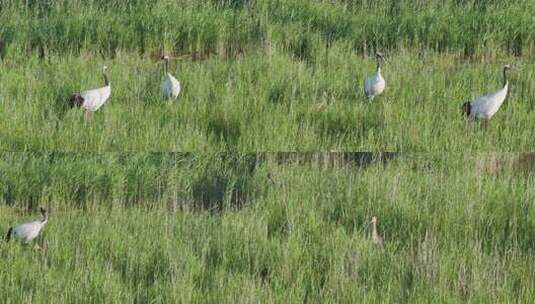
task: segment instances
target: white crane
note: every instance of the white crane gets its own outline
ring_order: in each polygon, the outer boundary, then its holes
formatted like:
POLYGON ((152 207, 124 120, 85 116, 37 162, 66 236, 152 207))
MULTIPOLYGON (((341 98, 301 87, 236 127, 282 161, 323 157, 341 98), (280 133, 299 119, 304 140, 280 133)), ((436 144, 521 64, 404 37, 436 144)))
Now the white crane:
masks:
POLYGON ((493 116, 499 109, 503 103, 506 98, 508 92, 508 88, 507 71, 512 67, 507 64, 503 66, 503 87, 497 91, 493 93, 487 94, 476 98, 470 102, 466 102, 462 105, 462 109, 463 113, 467 118, 472 119, 479 119, 490 120, 493 116))
POLYGON ((92 112, 96 111, 107 101, 111 94, 111 87, 107 75, 107 67, 104 65, 102 70, 104 81, 104 87, 99 88, 85 91, 71 95, 69 99, 69 103, 71 107, 76 106, 82 107, 88 112, 92 112))
POLYGON ((380 95, 384 91, 386 84, 385 80, 381 74, 381 62, 385 60, 383 54, 377 51, 375 54, 377 63, 376 72, 375 74, 369 77, 365 80, 364 87, 365 95, 369 98, 370 102, 376 96, 380 95))
POLYGON ((5 240, 8 241, 13 237, 21 242, 26 244, 30 242, 38 236, 41 231, 48 221, 46 209, 40 207, 40 212, 42 217, 41 220, 37 220, 30 222, 22 224, 17 225, 8 229, 7 235, 5 240))
POLYGON ((370 222, 372 225, 372 241, 374 245, 375 245, 382 250, 384 249, 384 240, 382 236, 378 233, 377 226, 377 218, 374 216, 373 216, 370 222))
POLYGON ((181 90, 181 86, 179 81, 173 76, 169 73, 169 56, 162 56, 161 59, 164 63, 164 80, 162 86, 164 97, 170 99, 176 99, 179 94, 181 90))

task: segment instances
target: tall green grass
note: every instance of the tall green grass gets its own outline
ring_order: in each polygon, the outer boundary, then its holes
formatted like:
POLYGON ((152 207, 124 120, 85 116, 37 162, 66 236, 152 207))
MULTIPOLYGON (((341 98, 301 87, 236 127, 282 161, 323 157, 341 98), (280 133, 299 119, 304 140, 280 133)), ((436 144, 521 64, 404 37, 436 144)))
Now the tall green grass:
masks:
POLYGON ((0 0, 0 151, 14 151, 0 153, 0 234, 16 223, 35 217, 38 205, 50 210, 50 221, 34 247, 0 241, 0 298, 2 303, 125 302, 147 303, 236 302, 367 302, 377 303, 530 302, 535 296, 535 227, 533 154, 484 154, 479 151, 533 151, 535 44, 534 1, 412 1, 286 0, 120 1, 0 0), (464 122, 459 106, 470 98, 497 89, 501 83, 500 66, 512 62, 509 97, 489 125, 464 122), (108 64, 113 96, 90 120, 79 110, 66 108, 67 95, 103 85, 99 69, 108 64), (386 53, 388 61, 383 70, 387 83, 385 94, 368 104, 362 93, 363 81, 375 68, 372 52, 378 48, 386 53), (161 96, 162 67, 156 62, 163 53, 181 57, 171 65, 171 71, 182 82, 183 90, 177 102, 166 103, 161 96), (387 249, 379 253, 370 240, 369 218, 376 215, 387 249), (337 153, 336 151, 419 151, 439 153, 337 153), (253 151, 300 151, 296 153, 257 153, 253 151))
POLYGON ((246 151, 330 150, 479 151, 483 150, 524 151, 533 149, 533 47, 535 24, 532 20, 533 1, 425 1, 180 1, 27 1, 22 5, 16 1, 0 1, 0 149, 7 151, 191 151, 235 149, 246 151), (519 68, 511 73, 511 95, 488 129, 462 122, 459 107, 462 102, 500 87, 500 65, 509 62, 519 68), (80 111, 66 110, 65 99, 72 93, 102 85, 99 71, 102 64, 110 66, 112 97, 92 121, 85 121, 80 111), (388 84, 384 96, 367 105, 362 92, 363 79, 374 71, 374 60, 368 56, 374 48, 387 52, 389 61, 383 71, 388 84), (177 103, 165 104, 161 98, 160 87, 162 71, 156 60, 163 53, 179 56, 183 59, 172 63, 172 71, 183 84, 183 92, 177 103))
POLYGON ((506 2, 498 1, 326 1, 310 0, 262 1, 69 1, 27 1, 25 6, 18 1, 3 1, 1 3, 0 20, 3 26, 0 32, 4 57, 16 56, 21 51, 28 52, 33 50, 66 54, 90 50, 109 56, 114 56, 118 50, 138 51, 142 53, 169 51, 193 53, 200 57, 212 54, 225 55, 235 55, 241 51, 264 47, 272 43, 279 44, 288 49, 317 47, 316 36, 327 44, 344 40, 360 51, 375 47, 393 49, 404 47, 429 48, 437 51, 462 50, 467 56, 498 49, 518 55, 524 54, 533 55, 535 26, 531 14, 535 7, 532 1, 519 0, 506 2))
POLYGON ((384 95, 368 104, 362 89, 364 78, 374 71, 374 59, 353 55, 349 45, 334 45, 327 57, 312 63, 303 62, 276 50, 269 55, 255 53, 236 60, 225 60, 215 57, 202 61, 178 61, 173 63, 172 71, 183 83, 183 91, 177 102, 167 104, 161 96, 162 68, 156 60, 130 53, 121 53, 114 59, 103 59, 91 53, 80 56, 50 56, 44 62, 35 58, 2 63, 0 79, 0 146, 3 151, 192 151, 232 149, 247 151, 357 150, 374 151, 394 150, 411 151, 532 151, 535 114, 533 110, 534 66, 530 59, 508 57, 467 62, 458 54, 416 53, 412 51, 403 51, 389 55, 389 61, 382 71, 388 84, 384 95), (478 123, 468 123, 463 120, 460 104, 474 97, 501 87, 501 64, 511 62, 519 68, 510 73, 511 90, 508 99, 487 127, 478 123), (66 108, 66 97, 75 92, 103 85, 99 68, 108 64, 112 89, 111 99, 88 121, 81 111, 66 108))
POLYGON ((1 169, 7 174, 0 187, 0 230, 31 217, 27 210, 41 204, 50 208, 50 221, 38 243, 42 250, 1 242, 0 294, 5 302, 180 302, 448 302, 529 302, 535 294, 533 265, 535 224, 533 156, 411 154, 369 157, 336 154, 311 156, 206 154, 105 154, 97 156, 70 154, 12 154, 2 154, 1 169), (372 215, 378 216, 380 230, 386 241, 386 251, 382 253, 372 246, 367 222, 372 215), (200 189, 217 189, 211 197, 196 195, 200 189), (241 189, 241 204, 235 203, 237 189, 241 189), (71 197, 79 188, 86 193, 76 198, 71 197))

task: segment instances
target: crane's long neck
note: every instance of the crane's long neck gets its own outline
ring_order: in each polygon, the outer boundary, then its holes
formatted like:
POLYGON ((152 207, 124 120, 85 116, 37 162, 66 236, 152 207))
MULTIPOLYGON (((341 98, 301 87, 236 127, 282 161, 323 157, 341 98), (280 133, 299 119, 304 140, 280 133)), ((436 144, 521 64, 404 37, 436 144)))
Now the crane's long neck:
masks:
POLYGON ((373 239, 377 239, 378 237, 378 233, 376 225, 376 224, 375 220, 373 223, 372 221, 372 237, 373 239))
POLYGON ((164 71, 167 76, 169 69, 169 59, 165 59, 164 67, 164 71))
POLYGON ((46 213, 42 213, 41 221, 41 225, 45 225, 47 223, 48 219, 47 215, 46 213))
POLYGON ((109 86, 109 82, 108 78, 107 73, 106 71, 103 71, 103 75, 105 86, 109 86))
POLYGON ((506 86, 508 82, 507 81, 507 70, 505 67, 503 70, 503 87, 505 87, 506 86))
POLYGON ((381 64, 380 57, 378 56, 376 56, 376 60, 377 64, 376 69, 379 74, 381 70, 381 64))

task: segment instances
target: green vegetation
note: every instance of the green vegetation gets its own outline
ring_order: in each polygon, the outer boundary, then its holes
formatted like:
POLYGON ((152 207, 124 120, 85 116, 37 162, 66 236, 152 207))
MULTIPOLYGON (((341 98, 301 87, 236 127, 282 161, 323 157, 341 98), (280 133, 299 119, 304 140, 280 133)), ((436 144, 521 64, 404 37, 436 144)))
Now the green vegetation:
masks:
POLYGON ((0 181, 0 230, 5 231, 12 224, 30 216, 23 211, 41 204, 50 208, 50 222, 38 243, 43 250, 0 242, 0 295, 7 303, 92 302, 316 302, 393 302, 400 303, 504 302, 529 303, 535 296, 533 262, 535 258, 534 164, 532 155, 407 155, 317 154, 201 155, 160 153, 150 154, 105 154, 101 155, 12 153, 1 155, 0 169, 7 174, 0 181), (386 248, 382 254, 370 242, 367 221, 373 215, 378 216, 380 232, 385 236, 386 248))
POLYGON ((298 303, 457 303, 527 303, 535 299, 535 157, 530 154, 499 154, 535 150, 535 1, 391 0, 106 0, 0 0, 0 237, 13 225, 35 217, 38 206, 48 207, 51 220, 34 245, 0 242, 0 303, 298 303), (501 87, 501 65, 511 63, 509 98, 489 124, 465 121, 461 114, 461 103, 501 87), (80 110, 66 107, 69 94, 102 86, 101 67, 107 64, 113 93, 107 103, 89 118, 80 110), (374 50, 385 52, 387 61, 382 71, 387 83, 384 94, 369 103, 363 95, 363 81, 375 70, 374 50), (158 60, 163 53, 175 57, 170 69, 184 88, 176 103, 162 100, 163 69, 158 60), (371 244, 369 219, 376 215, 386 244, 383 252, 371 244), (384 153, 307 152, 303 151, 375 151, 384 153))
POLYGON ((196 151, 234 149, 245 151, 360 150, 445 151, 524 151, 533 149, 534 119, 535 23, 532 16, 535 6, 533 1, 373 1, 163 1, 27 1, 25 6, 16 1, 0 1, 0 149, 7 151, 196 151), (509 62, 520 68, 511 72, 511 95, 487 129, 476 123, 466 124, 461 118, 460 105, 471 98, 500 87, 500 66, 509 62), (108 64, 112 86, 112 98, 90 121, 85 121, 81 111, 65 109, 65 99, 70 93, 101 86, 100 67, 108 64), (374 60, 368 56, 377 47, 387 54, 388 62, 384 69, 387 86, 384 96, 368 104, 362 92, 363 78, 374 70, 374 60), (157 65, 157 59, 163 52, 183 58, 172 63, 172 71, 182 83, 184 89, 177 103, 167 104, 161 98, 162 67, 157 65))

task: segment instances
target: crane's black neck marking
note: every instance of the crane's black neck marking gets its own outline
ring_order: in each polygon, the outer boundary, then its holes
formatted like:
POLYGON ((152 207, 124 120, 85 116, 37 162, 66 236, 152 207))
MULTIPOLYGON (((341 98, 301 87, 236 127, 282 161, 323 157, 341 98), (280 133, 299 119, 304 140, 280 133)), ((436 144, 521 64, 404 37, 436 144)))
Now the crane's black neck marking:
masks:
POLYGON ((507 73, 507 69, 505 66, 503 69, 503 87, 504 85, 504 88, 507 83, 507 76, 506 71, 507 73))
POLYGON ((381 67, 381 59, 379 55, 376 55, 377 67, 376 66, 377 71, 379 71, 381 67))
POLYGON ((5 238, 6 242, 9 242, 10 241, 13 230, 13 227, 10 227, 8 230, 7 234, 5 238))
POLYGON ((107 72, 105 71, 103 71, 103 75, 105 86, 108 86, 109 84, 108 75, 107 77, 107 72))
POLYGON ((44 224, 47 222, 47 213, 46 209, 42 208, 41 211, 41 223, 44 224))
POLYGON ((165 60, 164 67, 165 74, 168 74, 169 68, 169 59, 167 58, 165 59, 163 60, 165 60))

